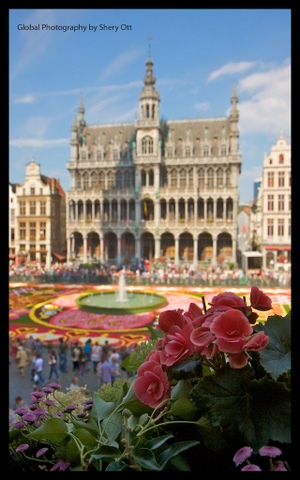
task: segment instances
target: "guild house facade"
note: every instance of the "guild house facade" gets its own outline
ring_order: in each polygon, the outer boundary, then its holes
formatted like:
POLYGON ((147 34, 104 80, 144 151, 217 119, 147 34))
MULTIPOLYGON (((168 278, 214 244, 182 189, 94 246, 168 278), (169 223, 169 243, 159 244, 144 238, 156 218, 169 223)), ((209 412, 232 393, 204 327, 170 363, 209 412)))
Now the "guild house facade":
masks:
POLYGON ((132 124, 87 125, 85 118, 85 111, 82 98, 71 128, 71 155, 67 167, 70 174, 70 189, 67 193, 66 229, 67 233, 67 259, 83 263, 98 262, 119 266, 124 265, 136 265, 142 260, 170 262, 177 266, 189 264, 196 270, 202 261, 216 265, 220 260, 236 263, 238 203, 239 199, 238 184, 241 171, 242 158, 239 152, 238 100, 236 91, 233 87, 229 117, 182 120, 162 120, 159 113, 160 95, 156 89, 152 58, 147 59, 143 88, 137 100, 139 105, 139 118, 132 124))

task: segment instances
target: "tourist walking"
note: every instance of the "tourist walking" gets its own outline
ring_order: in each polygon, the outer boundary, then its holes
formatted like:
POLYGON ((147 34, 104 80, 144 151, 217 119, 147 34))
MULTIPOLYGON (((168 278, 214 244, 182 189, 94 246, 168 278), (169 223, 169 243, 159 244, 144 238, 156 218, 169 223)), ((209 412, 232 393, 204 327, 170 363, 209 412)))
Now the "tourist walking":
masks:
POLYGON ((85 343, 83 349, 84 354, 85 352, 86 357, 86 361, 89 362, 91 361, 91 357, 92 343, 91 339, 87 339, 85 343))
POLYGON ((109 356, 109 353, 111 349, 110 345, 108 340, 105 340, 105 342, 103 346, 102 347, 102 356, 101 361, 104 361, 104 358, 109 356))
POLYGON ((87 366, 87 356, 82 350, 80 355, 79 362, 79 367, 80 375, 83 377, 85 377, 86 374, 88 369, 87 366))
POLYGON ((32 357, 35 350, 35 341, 32 335, 30 335, 27 339, 24 346, 25 350, 27 354, 29 363, 31 363, 32 357))
POLYGON ((111 381, 112 385, 113 385, 116 378, 121 378, 121 371, 119 362, 117 357, 115 356, 111 356, 111 360, 108 362, 111 364, 112 368, 111 381))
POLYGON ((96 373, 97 373, 97 366, 98 364, 101 360, 102 352, 102 348, 96 340, 95 344, 92 345, 91 356, 91 360, 93 364, 93 372, 96 373))
POLYGON ((100 389, 102 385, 113 382, 112 381, 112 367, 110 363, 109 362, 107 357, 105 357, 103 361, 99 363, 97 367, 97 371, 99 379, 99 387, 100 389))
POLYGON ((19 371, 20 378, 25 376, 25 366, 29 365, 28 364, 28 357, 26 352, 23 346, 19 345, 18 350, 16 355, 16 359, 19 371))
POLYGON ((33 355, 31 361, 31 379, 33 383, 34 381, 35 367, 36 355, 37 352, 35 351, 34 350, 33 355))
POLYGON ((50 351, 49 360, 48 362, 50 367, 49 374, 49 378, 47 379, 51 380, 52 379, 52 375, 56 375, 56 379, 59 379, 59 374, 57 368, 57 354, 55 350, 53 349, 50 351))
POLYGON ((42 356, 43 350, 43 344, 39 338, 38 337, 35 341, 35 349, 40 355, 41 356, 42 356))
POLYGON ((41 353, 36 352, 36 358, 34 366, 35 373, 34 378, 34 387, 37 387, 40 383, 43 385, 45 384, 45 380, 43 376, 44 360, 40 354, 41 353))
POLYGON ((67 361, 68 345, 66 341, 65 341, 63 337, 60 337, 59 340, 58 346, 59 366, 59 370, 63 373, 67 373, 67 361))
POLYGON ((72 355, 71 360, 73 364, 73 372, 80 372, 80 360, 82 349, 79 347, 78 342, 75 342, 75 344, 72 350, 72 355))

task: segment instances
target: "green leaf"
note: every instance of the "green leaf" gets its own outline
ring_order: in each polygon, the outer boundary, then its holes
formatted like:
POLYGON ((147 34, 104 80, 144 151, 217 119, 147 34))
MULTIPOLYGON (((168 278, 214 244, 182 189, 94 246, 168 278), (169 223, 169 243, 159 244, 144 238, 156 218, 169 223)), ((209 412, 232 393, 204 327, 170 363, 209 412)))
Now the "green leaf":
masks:
POLYGON ((153 328, 150 324, 147 328, 150 332, 151 336, 151 340, 152 339, 156 340, 163 337, 163 331, 157 328, 153 328))
POLYGON ((124 420, 123 415, 119 412, 115 412, 113 415, 106 419, 102 421, 101 426, 102 428, 105 432, 105 436, 111 441, 116 439, 124 428, 123 425, 124 420))
POLYGON ((140 465, 143 469, 153 471, 161 471, 162 469, 161 465, 158 463, 153 452, 150 449, 142 448, 134 453, 134 460, 136 464, 140 465))
POLYGON ((173 438, 173 435, 167 435, 160 437, 149 440, 144 444, 144 448, 151 449, 149 450, 154 450, 158 448, 171 438, 173 438))
POLYGON ((183 397, 187 397, 189 395, 191 388, 190 384, 185 380, 179 380, 176 384, 172 389, 171 394, 171 400, 175 400, 183 397))
POLYGON ((73 435, 77 437, 80 441, 88 450, 96 447, 97 443, 95 436, 92 435, 88 430, 83 428, 78 428, 80 429, 76 429, 73 433, 73 435))
POLYGON ((189 419, 193 418, 195 414, 198 410, 188 397, 182 397, 177 400, 173 403, 172 404, 170 410, 171 414, 177 417, 177 416, 183 419, 189 419))
POLYGON ((208 415, 203 415, 197 422, 197 426, 204 444, 205 444, 207 448, 215 452, 216 452, 224 448, 227 444, 227 443, 222 434, 222 430, 218 427, 212 427, 211 424, 210 419, 208 415))
POLYGON ((290 415, 291 403, 290 392, 285 385, 265 377, 259 381, 252 379, 252 370, 248 366, 242 369, 232 369, 227 366, 215 374, 214 376, 202 378, 191 392, 191 396, 197 405, 206 409, 212 426, 220 427, 224 436, 229 442, 231 438, 244 438, 244 442, 252 447, 267 444, 271 440, 290 443, 291 421, 290 415))
POLYGON ((91 419, 88 420, 90 421, 86 423, 81 421, 75 420, 73 418, 72 423, 76 429, 82 428, 87 431, 90 432, 95 438, 98 434, 99 436, 99 429, 96 423, 91 419))
POLYGON ((255 432, 255 440, 253 444, 255 446, 267 445, 269 440, 278 441, 284 443, 291 443, 291 392, 284 384, 265 377, 258 381, 254 379, 251 383, 251 407, 250 416, 255 432))
POLYGON ((29 438, 40 441, 41 440, 47 440, 54 443, 59 443, 63 442, 67 438, 69 434, 69 430, 67 425, 64 420, 57 418, 52 418, 46 420, 42 425, 32 432, 25 436, 29 438))
POLYGON ((93 405, 91 410, 90 411, 89 415, 91 418, 99 421, 105 419, 110 416, 110 414, 115 410, 116 406, 115 402, 107 402, 102 399, 95 392, 92 397, 93 399, 93 405))
POLYGON ((180 453, 200 443, 199 441, 182 441, 184 442, 179 442, 175 443, 161 453, 158 458, 158 462, 161 466, 161 469, 163 469, 169 461, 172 458, 176 456, 180 453))
POLYGON ((106 471, 121 471, 129 468, 128 464, 122 461, 117 461, 109 464, 105 470, 106 471))
POLYGON ((260 356, 260 362, 263 368, 276 380, 284 373, 289 371, 291 368, 291 318, 288 316, 284 317, 276 315, 274 316, 270 316, 263 326, 259 324, 255 326, 255 331, 264 331, 269 338, 269 342, 265 348, 259 352, 260 356))
POLYGON ((170 465, 172 466, 172 470, 183 471, 191 471, 190 463, 184 457, 180 455, 177 455, 177 456, 170 459, 170 465))

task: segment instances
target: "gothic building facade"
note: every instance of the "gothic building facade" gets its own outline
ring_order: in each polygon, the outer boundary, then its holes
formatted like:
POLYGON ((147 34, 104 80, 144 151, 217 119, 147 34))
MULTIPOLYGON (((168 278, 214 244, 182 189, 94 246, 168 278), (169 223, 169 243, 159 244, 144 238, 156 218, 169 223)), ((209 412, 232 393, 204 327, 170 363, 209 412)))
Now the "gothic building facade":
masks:
POLYGON ((239 152, 238 101, 235 86, 232 93, 229 117, 182 120, 162 120, 159 112, 160 96, 155 86, 156 79, 153 73, 153 63, 150 57, 146 63, 144 85, 139 97, 139 117, 134 123, 114 125, 87 125, 85 119, 85 111, 82 98, 71 128, 71 156, 67 166, 70 176, 70 189, 67 193, 67 216, 66 220, 67 242, 67 259, 83 263, 98 262, 120 266, 136 264, 143 259, 173 262, 177 266, 189 264, 196 269, 203 262, 215 264, 221 261, 236 262, 237 238, 237 220, 239 195, 238 184, 241 171, 242 158, 239 152))

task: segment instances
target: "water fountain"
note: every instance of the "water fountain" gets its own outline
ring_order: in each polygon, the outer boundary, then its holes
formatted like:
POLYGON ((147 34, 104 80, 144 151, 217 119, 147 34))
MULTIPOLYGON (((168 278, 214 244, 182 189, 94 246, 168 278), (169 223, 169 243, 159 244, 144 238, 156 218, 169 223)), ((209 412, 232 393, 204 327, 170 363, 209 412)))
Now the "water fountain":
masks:
POLYGON ((120 272, 119 277, 117 295, 117 301, 121 302, 125 302, 129 299, 128 298, 126 290, 125 273, 125 271, 123 268, 120 272))
POLYGON ((163 295, 152 292, 133 292, 133 288, 129 295, 126 290, 125 272, 124 269, 120 271, 119 276, 118 287, 116 291, 109 292, 89 293, 81 295, 76 301, 77 305, 79 309, 93 313, 104 313, 114 315, 118 315, 133 314, 145 312, 153 312, 153 311, 161 308, 167 304, 167 300, 163 295))

